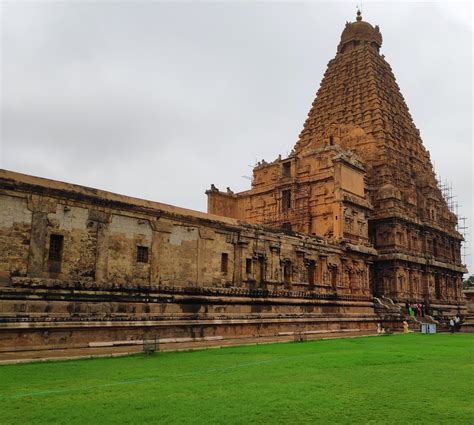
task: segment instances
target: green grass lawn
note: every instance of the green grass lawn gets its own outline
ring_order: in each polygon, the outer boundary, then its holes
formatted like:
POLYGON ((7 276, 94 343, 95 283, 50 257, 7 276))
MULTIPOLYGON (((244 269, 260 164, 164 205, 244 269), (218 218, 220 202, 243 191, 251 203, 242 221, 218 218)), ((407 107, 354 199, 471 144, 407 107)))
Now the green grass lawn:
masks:
POLYGON ((56 423, 73 424, 191 423, 208 424, 286 423, 409 424, 474 424, 474 334, 444 334, 432 335, 410 334, 388 336, 237 347, 190 352, 160 353, 151 356, 139 355, 127 357, 0 366, 0 424, 56 423))

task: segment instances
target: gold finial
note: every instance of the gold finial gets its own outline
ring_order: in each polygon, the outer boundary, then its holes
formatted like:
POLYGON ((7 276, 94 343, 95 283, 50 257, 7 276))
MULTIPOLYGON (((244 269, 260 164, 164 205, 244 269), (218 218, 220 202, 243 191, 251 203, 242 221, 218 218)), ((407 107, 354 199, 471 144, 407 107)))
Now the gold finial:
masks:
POLYGON ((361 7, 359 6, 357 6, 357 14, 356 19, 357 21, 361 21, 362 20, 361 11, 361 7))

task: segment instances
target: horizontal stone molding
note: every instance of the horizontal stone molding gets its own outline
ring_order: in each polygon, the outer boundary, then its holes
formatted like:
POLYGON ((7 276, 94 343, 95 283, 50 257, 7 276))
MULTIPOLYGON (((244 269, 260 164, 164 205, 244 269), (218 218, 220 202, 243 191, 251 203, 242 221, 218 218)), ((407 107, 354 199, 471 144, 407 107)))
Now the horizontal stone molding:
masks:
POLYGON ((149 327, 156 328, 163 327, 196 326, 235 325, 264 324, 307 323, 373 322, 381 319, 375 314, 360 315, 359 317, 348 317, 345 315, 339 315, 336 317, 311 317, 305 314, 297 317, 292 316, 288 317, 274 318, 260 318, 256 317, 243 319, 238 319, 234 318, 224 319, 174 320, 155 320, 133 321, 128 320, 118 321, 109 320, 107 321, 91 320, 83 321, 58 321, 54 322, 44 321, 12 322, 0 323, 0 330, 49 329, 76 329, 99 328, 109 328, 113 327, 122 328, 149 327))
POLYGON ((446 269, 460 273, 466 273, 469 271, 463 266, 459 266, 452 264, 439 261, 432 259, 428 259, 424 257, 414 256, 405 254, 397 253, 391 253, 389 254, 379 254, 376 259, 375 262, 386 261, 392 261, 396 260, 409 262, 441 268, 446 269))
POLYGON ((212 300, 218 297, 234 301, 236 297, 246 301, 280 298, 291 299, 349 302, 360 301, 365 302, 372 301, 372 295, 330 294, 319 294, 313 291, 270 290, 264 289, 253 289, 237 287, 226 288, 206 287, 172 287, 156 285, 145 286, 141 285, 112 285, 108 286, 102 283, 73 281, 65 282, 49 279, 12 278, 13 286, 0 288, 0 299, 4 299, 10 296, 26 296, 30 289, 37 298, 41 294, 52 296, 56 294, 66 296, 87 296, 110 297, 126 297, 131 295, 135 301, 144 302, 142 298, 164 298, 168 299, 171 295, 176 302, 181 297, 194 297, 193 301, 199 298, 212 300))

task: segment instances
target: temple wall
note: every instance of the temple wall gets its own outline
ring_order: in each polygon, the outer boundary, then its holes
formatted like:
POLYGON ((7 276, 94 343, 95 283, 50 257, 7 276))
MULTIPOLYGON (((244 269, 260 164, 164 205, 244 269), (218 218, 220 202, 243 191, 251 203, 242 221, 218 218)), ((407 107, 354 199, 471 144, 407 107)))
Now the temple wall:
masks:
POLYGON ((47 276, 60 278, 65 277, 73 279, 78 279, 90 277, 94 277, 95 273, 97 246, 97 223, 89 220, 89 209, 84 207, 70 206, 58 201, 56 211, 47 215, 46 234, 46 243, 44 249, 43 276, 47 276), (55 270, 48 257, 50 237, 53 233, 64 237, 63 252, 60 268, 55 270))
POLYGON ((223 217, 186 210, 73 185, 0 171, 0 351, 87 347, 91 344, 123 344, 119 340, 139 341, 151 333, 194 341, 204 338, 256 338, 264 334, 269 339, 295 332, 371 332, 381 319, 375 316, 370 287, 370 263, 375 253, 368 248, 360 251, 318 238, 264 227, 223 217))
POLYGON ((343 272, 348 262, 358 269, 364 264, 366 276, 368 272, 363 255, 352 254, 352 258, 341 261, 342 249, 309 237, 289 236, 282 233, 250 227, 229 227, 219 223, 208 224, 188 221, 185 216, 175 219, 162 217, 158 219, 152 215, 109 208, 100 210, 94 205, 77 204, 69 198, 61 199, 36 195, 36 205, 27 202, 33 194, 3 194, 0 206, 1 222, 0 236, 3 244, 1 267, 3 278, 30 277, 69 280, 87 280, 120 284, 133 283, 142 286, 157 284, 185 287, 208 286, 226 287, 258 284, 273 289, 293 289, 308 286, 310 281, 324 293, 330 284, 317 279, 316 266, 321 267, 321 254, 326 261, 319 275, 320 280, 330 270, 337 268, 341 278, 336 284, 343 292, 368 294, 368 280, 354 279, 351 287, 343 272), (62 237, 60 260, 51 260, 51 240, 57 236, 62 237), (144 248, 148 254, 145 261, 137 261, 137 247, 144 248))
POLYGON ((209 213, 241 219, 275 228, 283 228, 328 239, 336 240, 342 238, 350 239, 356 243, 368 244, 367 211, 370 207, 365 194, 365 170, 353 155, 337 146, 328 146, 317 151, 308 151, 301 155, 295 155, 283 160, 279 158, 272 163, 260 162, 254 170, 251 190, 236 194, 227 192, 221 192, 213 186, 207 193, 209 213))
POLYGON ((0 193, 0 279, 6 279, 11 276, 20 275, 26 275, 27 271, 30 233, 31 233, 32 213, 27 207, 27 200, 24 198, 4 195, 0 193))

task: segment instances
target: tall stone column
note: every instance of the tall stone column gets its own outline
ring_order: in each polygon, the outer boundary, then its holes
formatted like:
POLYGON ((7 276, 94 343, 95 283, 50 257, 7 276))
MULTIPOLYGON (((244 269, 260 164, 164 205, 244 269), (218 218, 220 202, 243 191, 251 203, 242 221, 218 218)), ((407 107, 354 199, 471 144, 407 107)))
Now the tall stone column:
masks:
POLYGON ((159 218, 155 220, 150 220, 150 224, 153 232, 152 235, 151 260, 150 263, 150 283, 160 284, 160 250, 163 245, 163 238, 167 237, 168 239, 170 234, 171 236, 173 226, 171 222, 163 218, 159 218))
POLYGON ((96 223, 97 227, 96 255, 95 272, 95 280, 98 282, 106 282, 108 278, 108 258, 109 236, 109 224, 111 220, 111 214, 103 211, 91 209, 89 212, 89 221, 96 223))
POLYGON ((96 252, 96 257, 95 278, 97 282, 106 282, 108 278, 108 256, 109 234, 108 223, 98 223, 97 233, 96 252))
POLYGON ((244 266, 242 253, 243 247, 247 245, 247 243, 241 243, 244 241, 239 240, 234 246, 234 263, 233 284, 236 286, 241 286, 242 282, 242 271, 244 266))
POLYGON ((319 255, 318 268, 318 279, 320 284, 326 284, 325 273, 327 270, 327 255, 321 254, 319 255))
POLYGON ((44 212, 34 211, 32 215, 32 223, 29 252, 28 263, 28 277, 41 277, 43 274, 44 263, 47 232, 47 213, 44 212))
POLYGON ((159 284, 159 256, 161 244, 161 233, 155 230, 152 224, 152 237, 151 246, 150 267, 150 271, 149 276, 150 284, 159 284))
POLYGON ((29 210, 32 211, 32 218, 30 244, 28 260, 28 268, 27 272, 29 277, 41 277, 45 274, 44 265, 45 254, 48 232, 48 213, 55 213, 57 208, 57 201, 54 199, 47 198, 37 195, 30 195, 27 204, 29 210))

